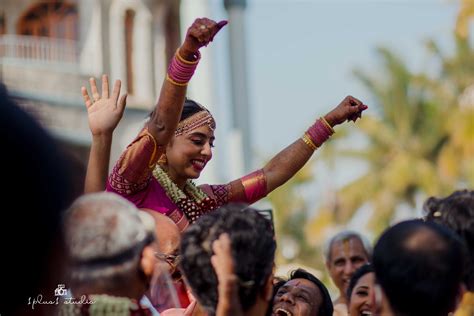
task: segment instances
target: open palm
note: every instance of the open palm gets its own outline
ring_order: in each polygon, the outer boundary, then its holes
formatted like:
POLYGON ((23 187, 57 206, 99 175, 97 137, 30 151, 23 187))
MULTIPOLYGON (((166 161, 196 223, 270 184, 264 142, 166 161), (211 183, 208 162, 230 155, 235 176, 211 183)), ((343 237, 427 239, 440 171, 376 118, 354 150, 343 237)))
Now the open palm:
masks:
POLYGON ((102 97, 98 92, 96 83, 94 77, 89 79, 92 96, 92 100, 89 96, 87 89, 84 87, 81 88, 82 95, 87 109, 89 125, 92 135, 110 134, 114 131, 123 114, 125 108, 127 95, 125 94, 119 98, 121 87, 121 81, 116 79, 111 96, 109 98, 109 84, 107 75, 102 75, 102 97))

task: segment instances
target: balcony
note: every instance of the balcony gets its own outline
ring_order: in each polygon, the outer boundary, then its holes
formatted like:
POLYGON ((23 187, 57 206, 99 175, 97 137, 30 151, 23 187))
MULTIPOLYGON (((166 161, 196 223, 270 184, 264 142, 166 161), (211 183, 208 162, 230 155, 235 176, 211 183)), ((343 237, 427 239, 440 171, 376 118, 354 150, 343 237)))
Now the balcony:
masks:
POLYGON ((77 90, 86 81, 88 76, 79 74, 79 54, 76 41, 43 37, 12 35, 2 35, 0 39, 0 77, 9 89, 12 95, 27 99, 43 101, 50 103, 59 103, 65 105, 81 105, 81 100, 77 90))
POLYGON ((42 37, 15 35, 4 35, 0 37, 0 56, 2 59, 2 63, 14 64, 17 63, 42 66, 53 67, 64 69, 64 67, 72 69, 77 69, 79 54, 77 48, 77 42, 70 40, 42 37))
MULTIPOLYGON (((12 96, 16 98, 23 108, 38 118, 40 122, 60 139, 66 143, 81 147, 88 145, 90 141, 90 133, 85 109, 79 87, 86 85, 91 74, 83 72, 80 66, 80 54, 77 41, 14 35, 0 36, 0 81, 4 82, 12 96)), ((126 143, 114 144, 111 155, 116 159, 125 145, 133 138, 141 126, 148 110, 144 110, 135 105, 133 98, 128 98, 127 114, 122 120, 114 138, 120 141, 124 134, 128 134, 126 143)), ((86 61, 92 58, 82 56, 86 61)))

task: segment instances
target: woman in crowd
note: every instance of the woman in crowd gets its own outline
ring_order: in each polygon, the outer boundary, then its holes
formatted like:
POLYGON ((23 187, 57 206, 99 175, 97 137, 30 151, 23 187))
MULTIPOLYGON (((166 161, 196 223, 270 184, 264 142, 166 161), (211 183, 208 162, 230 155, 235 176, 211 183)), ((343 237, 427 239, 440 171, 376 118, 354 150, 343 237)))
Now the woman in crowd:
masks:
POLYGON ((454 315, 457 316, 470 316, 474 315, 474 190, 458 190, 446 197, 431 197, 426 200, 423 206, 427 221, 432 221, 447 227, 455 232, 463 241, 467 247, 465 262, 464 284, 466 288, 466 292, 464 294, 460 305, 454 315))
MULTIPOLYGON (((186 87, 196 68, 200 58, 199 48, 207 45, 227 22, 223 21, 217 23, 204 17, 195 21, 188 30, 184 42, 177 51, 170 64, 166 78, 163 84, 158 103, 149 120, 134 141, 128 146, 115 165, 107 183, 107 190, 120 194, 141 208, 151 209, 169 216, 178 226, 181 231, 202 215, 230 202, 252 203, 262 198, 291 178, 309 159, 315 150, 325 142, 334 132, 333 127, 347 120, 355 121, 367 107, 361 101, 349 96, 325 116, 320 118, 298 139, 271 159, 264 167, 243 177, 223 185, 206 185, 196 186, 191 180, 197 179, 211 158, 216 124, 211 114, 206 108, 194 101, 185 99, 186 87)), ((118 98, 105 99, 100 97, 96 88, 92 86, 93 102, 83 87, 83 94, 86 101, 92 105, 96 103, 117 102, 118 98)), ((95 151, 96 158, 101 155, 100 151, 95 151)))
POLYGON ((347 300, 349 303, 349 315, 354 316, 372 315, 374 307, 374 296, 375 273, 371 264, 366 264, 357 269, 350 281, 347 293, 347 300))

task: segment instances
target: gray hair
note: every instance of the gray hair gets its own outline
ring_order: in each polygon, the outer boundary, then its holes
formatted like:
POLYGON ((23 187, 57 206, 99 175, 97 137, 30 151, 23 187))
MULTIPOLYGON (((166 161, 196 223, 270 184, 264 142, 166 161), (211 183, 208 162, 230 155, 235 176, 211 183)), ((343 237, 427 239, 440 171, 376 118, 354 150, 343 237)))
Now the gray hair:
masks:
POLYGON ((355 231, 349 230, 345 230, 338 233, 328 240, 326 242, 324 245, 323 252, 326 262, 330 262, 331 250, 332 246, 337 242, 342 242, 347 241, 351 239, 356 239, 360 240, 369 259, 371 261, 373 251, 373 247, 367 237, 355 231))
POLYGON ((85 195, 77 199, 71 206, 66 213, 63 221, 66 246, 73 264, 72 275, 73 279, 80 281, 112 276, 129 271, 135 268, 143 248, 154 240, 154 220, 150 215, 138 210, 131 202, 113 193, 102 192, 85 195))

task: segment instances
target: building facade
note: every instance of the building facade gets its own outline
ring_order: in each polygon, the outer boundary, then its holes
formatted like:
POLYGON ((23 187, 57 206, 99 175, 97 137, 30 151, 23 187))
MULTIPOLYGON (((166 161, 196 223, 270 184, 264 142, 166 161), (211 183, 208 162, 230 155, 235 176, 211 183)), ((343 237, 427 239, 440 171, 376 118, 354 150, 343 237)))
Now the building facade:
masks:
MULTIPOLYGON (((78 162, 84 172, 87 162, 91 138, 88 126, 86 110, 81 97, 80 88, 88 85, 88 79, 94 76, 98 81, 103 73, 109 74, 109 80, 122 79, 122 91, 129 93, 126 112, 115 133, 112 151, 112 163, 116 160, 121 152, 137 133, 156 102, 169 60, 181 42, 181 2, 177 0, 44 0, 3 0, 0 9, 0 79, 7 87, 11 95, 29 112, 38 118, 43 125, 55 135, 78 162)), ((195 83, 199 88, 199 95, 212 93, 210 87, 211 71, 202 70, 206 75, 195 83)), ((196 16, 191 12, 184 12, 187 17, 196 16)))

